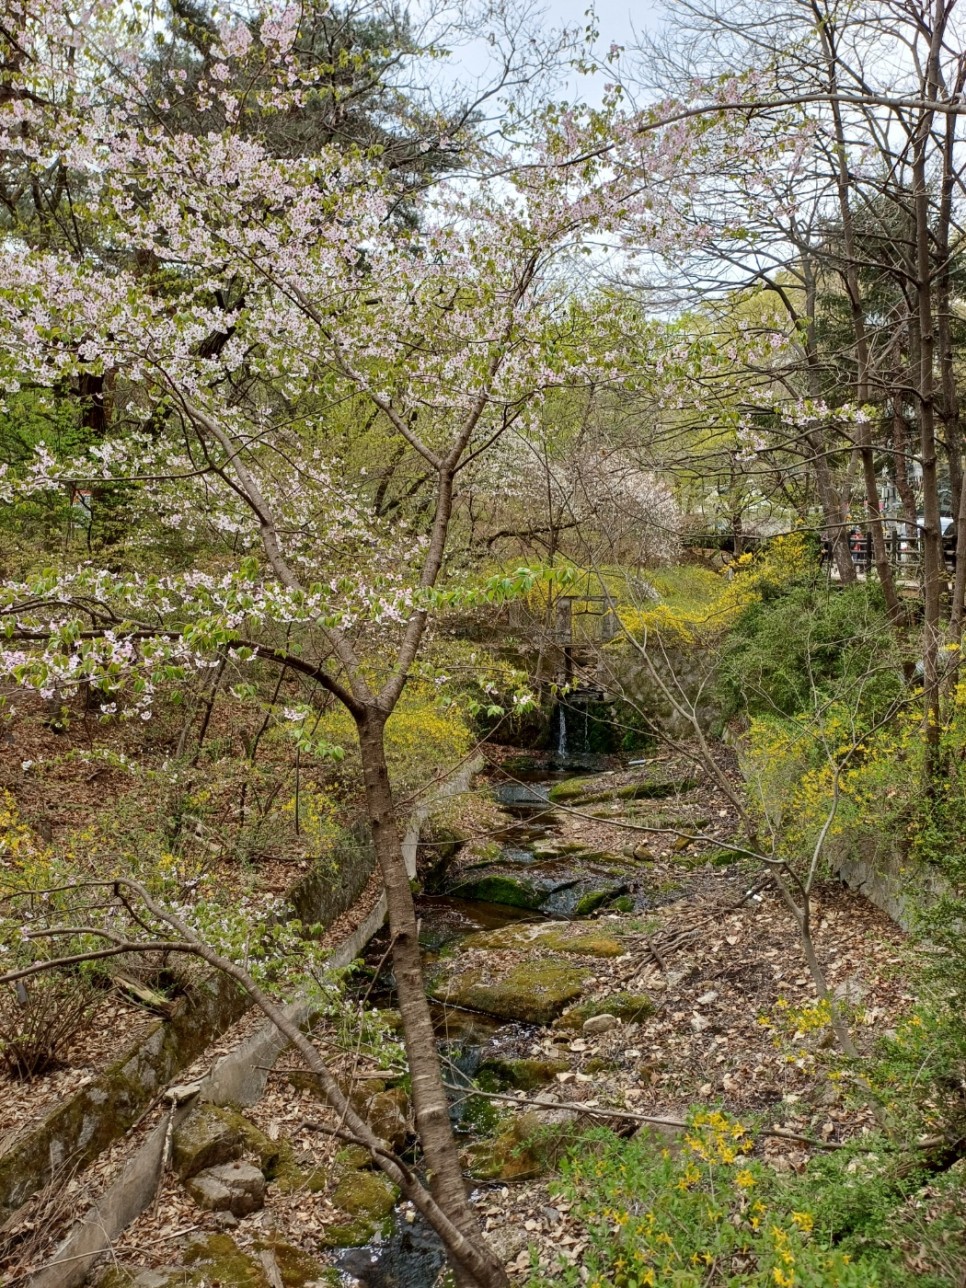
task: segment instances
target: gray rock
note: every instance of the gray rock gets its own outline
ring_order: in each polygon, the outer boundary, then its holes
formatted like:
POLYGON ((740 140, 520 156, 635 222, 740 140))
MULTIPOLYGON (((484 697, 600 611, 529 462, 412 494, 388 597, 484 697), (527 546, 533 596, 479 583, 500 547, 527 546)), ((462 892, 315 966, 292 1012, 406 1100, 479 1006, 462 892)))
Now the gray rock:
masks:
POLYGON ((204 1170, 226 1163, 239 1156, 242 1151, 241 1134, 210 1104, 200 1104, 193 1109, 173 1133, 172 1146, 172 1166, 177 1175, 184 1181, 204 1170))
POLYGON ((227 1211, 239 1218, 261 1209, 264 1205, 265 1183, 264 1177, 259 1169, 246 1162, 234 1162, 206 1169, 189 1180, 186 1187, 189 1194, 200 1207, 216 1212, 227 1211))
POLYGON ((612 1014, 606 1012, 591 1017, 584 1021, 582 1028, 583 1033, 591 1036, 607 1032, 618 1026, 620 1022, 618 1018, 612 1014))
POLYGON ((487 1232, 486 1239, 490 1247, 500 1260, 505 1263, 511 1261, 527 1248, 530 1240, 530 1235, 521 1226, 507 1224, 487 1232))

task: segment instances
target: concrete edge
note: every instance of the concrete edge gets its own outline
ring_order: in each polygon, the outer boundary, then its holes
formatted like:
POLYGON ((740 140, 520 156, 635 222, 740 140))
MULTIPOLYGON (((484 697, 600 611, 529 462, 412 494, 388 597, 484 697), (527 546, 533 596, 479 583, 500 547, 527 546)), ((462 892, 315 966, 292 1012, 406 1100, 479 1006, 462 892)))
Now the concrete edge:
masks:
MULTIPOLYGON (((157 1192, 167 1134, 187 1114, 194 1099, 165 1116, 101 1198, 92 1213, 70 1232, 46 1267, 27 1280, 27 1288, 80 1288, 100 1257, 109 1252, 115 1239, 151 1204, 157 1192)), ((217 1062, 203 1080, 197 1097, 218 1104, 252 1105, 264 1094, 270 1070, 288 1044, 270 1022, 217 1062)), ((333 966, 348 966, 384 922, 386 909, 384 893, 358 926, 337 945, 329 959, 333 966)), ((309 1007, 305 1002, 291 1003, 285 1011, 300 1023, 308 1017, 309 1007)))
MULTIPOLYGON (((80 1288, 98 1259, 110 1251, 114 1240, 151 1204, 157 1191, 169 1125, 174 1126, 187 1114, 190 1104, 172 1110, 150 1135, 88 1217, 68 1235, 45 1268, 27 1280, 27 1288, 80 1288)), ((216 1104, 253 1105, 263 1096, 270 1070, 289 1043, 269 1022, 227 1055, 220 1058, 202 1082, 198 1097, 216 1104)), ((403 841, 403 853, 410 876, 415 879, 419 836, 423 823, 439 800, 466 790, 483 762, 478 758, 461 767, 439 790, 413 813, 403 841)), ((383 924, 388 910, 384 891, 362 921, 333 950, 328 959, 333 967, 344 967, 353 961, 383 924)), ((300 1023, 308 1017, 309 1004, 298 1000, 285 1009, 300 1023)))

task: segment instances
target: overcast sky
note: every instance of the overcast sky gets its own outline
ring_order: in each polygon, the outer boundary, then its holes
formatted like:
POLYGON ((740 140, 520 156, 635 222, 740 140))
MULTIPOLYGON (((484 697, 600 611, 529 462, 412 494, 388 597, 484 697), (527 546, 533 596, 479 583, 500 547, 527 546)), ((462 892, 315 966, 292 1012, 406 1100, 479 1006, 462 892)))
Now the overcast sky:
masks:
MULTIPOLYGON (((634 29, 641 31, 657 23, 658 6, 649 0, 642 0, 638 3, 630 3, 626 0, 596 0, 595 6, 602 43, 605 49, 613 40, 622 45, 632 41, 634 29)), ((565 24, 583 26, 585 22, 585 12, 588 6, 587 0, 547 0, 547 18, 558 26, 565 24)))
MULTIPOLYGON (((624 46, 636 46, 635 32, 653 31, 660 25, 663 0, 638 0, 637 4, 626 0, 595 0, 594 5, 599 33, 598 52, 604 56, 612 43, 624 46)), ((434 79, 449 90, 458 85, 472 92, 473 85, 480 87, 490 82, 494 67, 492 60, 493 52, 482 39, 451 46, 452 58, 437 66, 434 79)), ((590 0, 542 0, 543 21, 547 28, 559 29, 566 27, 582 32, 587 25, 586 11, 590 0)), ((574 97, 591 101, 598 98, 608 74, 604 69, 591 81, 574 74, 568 90, 574 97)))

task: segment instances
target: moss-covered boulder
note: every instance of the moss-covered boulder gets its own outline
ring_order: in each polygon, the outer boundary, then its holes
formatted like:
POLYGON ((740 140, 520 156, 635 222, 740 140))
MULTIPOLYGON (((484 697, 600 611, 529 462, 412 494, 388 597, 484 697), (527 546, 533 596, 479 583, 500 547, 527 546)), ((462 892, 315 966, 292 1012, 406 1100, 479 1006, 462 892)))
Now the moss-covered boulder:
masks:
POLYGON ((576 1122, 570 1121, 549 1126, 535 1114, 524 1113, 509 1120, 499 1134, 493 1138, 472 1143, 464 1152, 463 1160, 468 1172, 477 1180, 496 1181, 521 1181, 536 1178, 548 1170, 563 1154, 579 1133, 576 1122))
POLYGON ((505 874, 488 873, 480 876, 468 876, 449 888, 448 892, 466 900, 493 903, 534 911, 538 910, 546 895, 526 878, 505 874))
POLYGON ((510 1058, 492 1057, 482 1062, 478 1075, 480 1086, 489 1084, 498 1089, 515 1089, 529 1091, 553 1081, 557 1074, 567 1071, 570 1066, 568 1060, 556 1058, 510 1058))
POLYGON ((383 1231, 397 1199, 397 1191, 383 1175, 369 1171, 356 1170, 346 1174, 338 1183, 331 1196, 334 1204, 346 1218, 326 1228, 322 1235, 322 1245, 329 1247, 347 1247, 365 1244, 383 1231))
POLYGON ((391 1149, 398 1152, 404 1148, 409 1136, 409 1097, 403 1088, 395 1088, 378 1092, 367 1101, 365 1109, 365 1117, 376 1136, 388 1143, 391 1149))
POLYGON ((270 1181, 276 1179, 283 1162, 283 1155, 288 1152, 285 1147, 289 1143, 282 1140, 272 1140, 240 1112, 232 1107, 210 1106, 212 1110, 241 1141, 243 1150, 256 1160, 266 1179, 270 1181))
POLYGON ((588 891, 577 900, 574 909, 574 916, 579 917, 588 916, 598 910, 621 892, 622 887, 606 888, 588 891))
POLYGON ((438 974, 430 983, 429 994, 437 1000, 455 1006, 484 1012, 502 1019, 538 1024, 549 1023, 580 995, 591 974, 588 970, 556 957, 515 964, 502 973, 484 968, 452 969, 438 974))
POLYGON ((205 1103, 194 1106, 183 1122, 173 1131, 171 1156, 173 1169, 182 1180, 187 1180, 201 1171, 237 1159, 243 1150, 242 1134, 218 1107, 205 1103))
POLYGON ((555 1022, 555 1027, 571 1030, 581 1030, 588 1019, 605 1014, 613 1016, 626 1023, 643 1021, 654 1013, 655 1007, 653 1000, 645 993, 620 992, 596 999, 584 1001, 567 1009, 555 1022))
POLYGON ((253 1257, 243 1252, 228 1234, 216 1234, 191 1244, 184 1255, 185 1266, 196 1267, 190 1278, 174 1282, 200 1286, 217 1283, 235 1288, 269 1288, 269 1282, 263 1266, 253 1257))
POLYGON ((613 957, 621 955, 626 948, 618 936, 599 930, 574 925, 568 922, 528 922, 504 927, 498 930, 480 932, 467 937, 461 945, 462 950, 521 950, 540 949, 552 952, 597 957, 613 957))
POLYGON ((591 793, 600 792, 601 776, 591 777, 574 777, 555 784, 549 790, 549 800, 554 803, 567 803, 572 802, 591 793))
POLYGON ((337 1284, 341 1281, 337 1273, 297 1246, 278 1239, 269 1239, 256 1245, 260 1249, 271 1253, 285 1288, 301 1288, 323 1282, 337 1284))

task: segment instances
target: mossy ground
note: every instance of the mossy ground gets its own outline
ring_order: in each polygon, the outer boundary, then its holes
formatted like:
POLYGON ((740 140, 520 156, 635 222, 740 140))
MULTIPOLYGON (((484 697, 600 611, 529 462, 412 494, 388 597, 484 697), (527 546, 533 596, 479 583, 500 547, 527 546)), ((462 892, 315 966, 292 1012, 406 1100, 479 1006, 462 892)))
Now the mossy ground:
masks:
POLYGON ((596 999, 581 1002, 567 1009, 556 1022, 555 1027, 575 1030, 579 1030, 587 1019, 600 1014, 610 1014, 625 1022, 640 1022, 650 1017, 656 1008, 649 995, 629 992, 620 992, 596 999))

